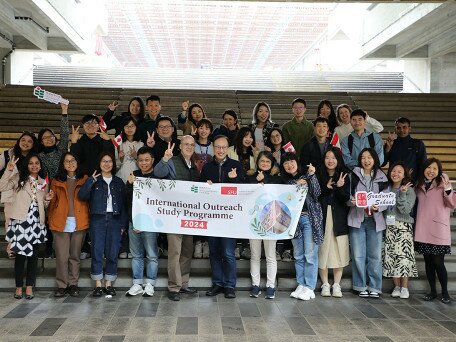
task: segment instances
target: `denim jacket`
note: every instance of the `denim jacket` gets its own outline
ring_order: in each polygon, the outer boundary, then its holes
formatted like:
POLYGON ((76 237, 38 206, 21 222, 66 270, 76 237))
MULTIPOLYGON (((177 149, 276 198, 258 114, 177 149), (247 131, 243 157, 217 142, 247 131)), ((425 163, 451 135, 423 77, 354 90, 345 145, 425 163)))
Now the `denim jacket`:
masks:
MULTIPOLYGON (((79 199, 90 203, 90 215, 98 214, 105 215, 106 213, 108 193, 108 184, 104 181, 102 176, 100 175, 95 182, 92 176, 88 178, 81 188, 78 194, 79 199)), ((113 176, 110 185, 110 190, 112 198, 112 202, 113 216, 119 216, 120 214, 121 227, 128 228, 128 220, 125 185, 121 178, 113 176)))

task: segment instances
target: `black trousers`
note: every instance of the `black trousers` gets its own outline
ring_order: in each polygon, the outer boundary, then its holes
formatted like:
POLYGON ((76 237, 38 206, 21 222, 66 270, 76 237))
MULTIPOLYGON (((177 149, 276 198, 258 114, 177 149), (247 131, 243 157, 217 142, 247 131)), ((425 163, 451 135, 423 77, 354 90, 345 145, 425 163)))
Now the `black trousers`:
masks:
POLYGON ((31 257, 27 257, 20 254, 16 254, 15 259, 15 263, 14 267, 15 271, 15 277, 16 287, 23 287, 23 282, 25 267, 26 269, 26 286, 35 286, 36 279, 37 273, 38 257, 36 249, 31 257), (27 266, 24 265, 27 263, 27 266))

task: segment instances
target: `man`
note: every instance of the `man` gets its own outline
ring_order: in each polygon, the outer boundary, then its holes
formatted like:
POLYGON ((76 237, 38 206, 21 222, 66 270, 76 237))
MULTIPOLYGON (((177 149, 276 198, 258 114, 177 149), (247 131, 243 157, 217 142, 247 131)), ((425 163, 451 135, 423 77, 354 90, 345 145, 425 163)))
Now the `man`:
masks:
POLYGON ((329 122, 327 118, 321 117, 317 117, 313 122, 315 136, 310 139, 304 146, 301 153, 300 160, 302 170, 307 170, 308 165, 311 164, 318 170, 323 166, 323 157, 325 152, 330 145, 331 138, 328 138, 329 122))
POLYGON ((383 142, 381 137, 376 133, 371 132, 365 129, 366 119, 367 114, 361 109, 355 109, 350 116, 350 121, 354 130, 346 137, 342 139, 341 144, 343 159, 346 166, 352 171, 358 163, 358 154, 365 148, 374 148, 378 156, 381 165, 384 161, 383 146, 383 142))
MULTIPOLYGON (((156 95, 150 95, 146 100, 146 108, 147 114, 146 118, 144 122, 140 124, 139 128, 141 140, 145 145, 149 135, 156 131, 156 120, 163 115, 160 114, 161 108, 160 97, 156 95)), ((155 158, 155 160, 159 161, 159 158, 155 158)))
POLYGON ((389 162, 391 165, 401 160, 411 171, 412 183, 416 183, 417 178, 423 171, 422 166, 427 158, 426 148, 422 140, 412 138, 410 135, 411 129, 411 122, 408 118, 400 117, 395 121, 395 131, 397 135, 396 139, 390 134, 386 140, 384 149, 385 155, 385 164, 389 162))
POLYGON ((139 230, 133 226, 132 217, 133 184, 136 177, 153 178, 153 165, 154 157, 151 147, 143 146, 137 152, 137 164, 139 169, 134 171, 128 178, 126 186, 126 191, 128 199, 127 204, 130 218, 129 229, 129 245, 132 256, 132 263, 131 263, 133 279, 133 284, 126 294, 127 297, 141 295, 145 297, 149 297, 153 296, 158 272, 158 248, 157 243, 158 233, 139 230), (144 267, 144 255, 146 258, 146 267, 144 267), (146 271, 146 276, 144 279, 144 268, 146 271))
MULTIPOLYGON (((167 234, 168 246, 168 298, 173 301, 180 301, 180 293, 194 294, 197 291, 188 287, 193 251, 193 235, 171 234, 167 234)), ((177 156, 173 156, 173 150, 174 146, 168 143, 168 147, 162 159, 155 168, 154 173, 156 177, 163 179, 169 179, 187 181, 199 181, 199 176, 197 168, 192 158, 195 148, 195 142, 193 136, 187 135, 182 137, 180 145, 180 154, 177 156)))
MULTIPOLYGON (((235 298, 236 274, 236 261, 234 253, 236 242, 236 238, 208 237, 210 254, 209 256, 212 273, 212 288, 206 292, 206 296, 215 296, 220 293, 224 292, 226 298, 235 298)), ((244 178, 242 164, 238 161, 228 158, 227 153, 229 142, 227 136, 219 135, 214 138, 213 144, 214 150, 214 159, 203 166, 200 178, 200 181, 210 183, 242 183, 244 178)))
POLYGON ((175 130, 175 126, 173 121, 170 117, 166 116, 160 116, 156 121, 156 133, 153 131, 151 135, 148 131, 147 134, 148 137, 146 141, 148 147, 152 147, 153 153, 155 157, 154 166, 155 167, 164 155, 168 147, 169 143, 171 143, 173 147, 173 154, 178 156, 179 152, 179 147, 180 142, 174 134, 175 130))
POLYGON ((291 142, 293 146, 296 151, 297 156, 300 156, 303 146, 312 138, 314 134, 314 130, 313 126, 311 122, 305 118, 306 106, 306 101, 300 98, 296 98, 292 103, 292 110, 294 115, 293 119, 285 123, 282 128, 284 144, 291 142))

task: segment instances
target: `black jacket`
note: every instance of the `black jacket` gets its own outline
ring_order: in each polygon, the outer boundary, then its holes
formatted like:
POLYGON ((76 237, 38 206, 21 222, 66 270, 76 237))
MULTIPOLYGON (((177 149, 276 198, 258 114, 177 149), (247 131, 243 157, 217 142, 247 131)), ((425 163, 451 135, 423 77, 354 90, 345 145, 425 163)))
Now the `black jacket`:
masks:
POLYGON ((272 175, 269 173, 262 173, 264 174, 264 178, 262 182, 258 182, 256 178, 258 174, 257 170, 254 174, 246 177, 246 183, 257 184, 255 183, 272 184, 283 184, 282 178, 277 174, 276 175, 272 175))
MULTIPOLYGON (((323 163, 323 155, 319 147, 319 144, 316 137, 312 137, 310 141, 305 144, 302 149, 300 159, 301 167, 303 171, 307 170, 307 166, 311 163, 318 171, 322 167, 323 163)), ((330 139, 327 138, 325 144, 325 152, 330 146, 330 139)))
POLYGON ((91 176, 95 170, 99 167, 99 157, 101 152, 105 151, 110 153, 114 156, 115 151, 113 143, 109 140, 104 140, 98 135, 91 139, 85 134, 75 143, 71 145, 70 151, 76 155, 78 159, 78 165, 82 171, 85 175, 91 176))
MULTIPOLYGON (((107 130, 115 129, 115 136, 119 135, 123 130, 123 123, 126 118, 131 117, 131 113, 127 112, 122 112, 120 116, 117 116, 113 118, 114 112, 109 109, 108 109, 104 115, 103 114, 103 119, 105 122, 107 126, 107 130)), ((138 128, 136 129, 139 129, 139 125, 144 121, 144 117, 140 117, 136 123, 138 128)))
MULTIPOLYGON (((153 162, 154 167, 160 162, 163 157, 165 152, 168 148, 168 142, 165 141, 158 136, 158 134, 155 134, 154 138, 155 142, 155 144, 153 148, 152 149, 154 157, 154 164, 153 162)), ((171 144, 175 144, 173 151, 173 155, 175 156, 179 155, 180 151, 179 147, 180 143, 179 139, 173 137, 171 144)))
POLYGON ((244 183, 244 177, 242 164, 238 161, 226 157, 225 161, 220 165, 220 163, 214 159, 203 166, 200 177, 200 182, 206 182, 210 180, 214 183, 244 183), (228 173, 234 168, 236 167, 237 177, 232 179, 228 177, 228 173))

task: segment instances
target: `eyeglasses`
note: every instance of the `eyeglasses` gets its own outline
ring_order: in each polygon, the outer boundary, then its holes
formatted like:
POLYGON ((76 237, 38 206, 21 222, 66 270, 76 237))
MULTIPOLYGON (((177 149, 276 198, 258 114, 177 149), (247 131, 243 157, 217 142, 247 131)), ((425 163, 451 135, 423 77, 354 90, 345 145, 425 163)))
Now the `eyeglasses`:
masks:
POLYGON ((55 139, 55 136, 51 135, 47 136, 43 136, 42 139, 43 140, 51 140, 55 139))
POLYGON ((101 163, 106 164, 111 164, 114 162, 111 160, 102 160, 101 163))
POLYGON ((75 159, 72 159, 68 160, 64 160, 64 163, 67 164, 71 164, 76 163, 76 160, 75 159))
POLYGON ((128 125, 123 127, 125 128, 132 129, 137 127, 134 125, 128 125))
POLYGON ((166 126, 159 126, 156 128, 163 129, 169 129, 173 127, 172 125, 168 125, 166 126))
POLYGON ((182 143, 183 146, 189 147, 193 147, 196 145, 193 143, 182 143))
POLYGON ((293 107, 293 110, 303 110, 307 108, 303 106, 299 106, 297 107, 293 107))
POLYGON ((94 121, 88 121, 90 122, 86 122, 82 125, 93 126, 97 126, 98 124, 98 122, 94 121))
POLYGON ((218 150, 224 150, 228 149, 228 146, 224 146, 214 145, 214 148, 218 150))

